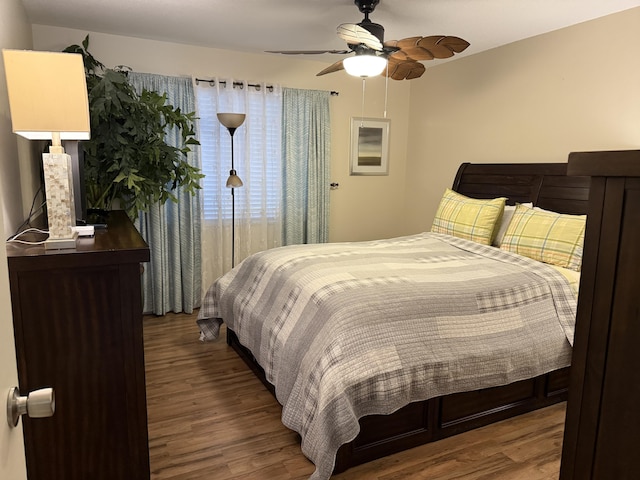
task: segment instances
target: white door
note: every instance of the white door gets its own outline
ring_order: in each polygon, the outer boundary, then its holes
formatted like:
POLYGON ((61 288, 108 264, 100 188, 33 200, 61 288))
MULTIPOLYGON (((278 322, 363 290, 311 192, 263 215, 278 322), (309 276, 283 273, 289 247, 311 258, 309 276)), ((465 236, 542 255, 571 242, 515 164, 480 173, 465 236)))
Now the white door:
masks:
MULTIPOLYGON (((0 247, 0 479, 7 480, 27 480, 22 427, 22 420, 16 428, 10 428, 6 416, 6 402, 8 394, 10 388, 18 385, 12 315, 11 310, 9 282, 5 247, 3 243, 0 247)), ((0 232, 4 232, 3 209, 0 200, 0 232)))

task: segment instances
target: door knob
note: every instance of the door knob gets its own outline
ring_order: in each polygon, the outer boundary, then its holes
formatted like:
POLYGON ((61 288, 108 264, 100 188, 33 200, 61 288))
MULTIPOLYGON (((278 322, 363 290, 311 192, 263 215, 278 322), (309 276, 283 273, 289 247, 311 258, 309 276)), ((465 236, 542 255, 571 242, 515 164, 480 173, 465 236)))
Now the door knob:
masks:
POLYGON ((55 408, 55 396, 52 388, 44 388, 31 392, 26 396, 21 396, 18 387, 14 387, 9 390, 7 401, 7 420, 10 427, 17 426, 20 416, 26 414, 31 418, 42 418, 54 416, 55 408))

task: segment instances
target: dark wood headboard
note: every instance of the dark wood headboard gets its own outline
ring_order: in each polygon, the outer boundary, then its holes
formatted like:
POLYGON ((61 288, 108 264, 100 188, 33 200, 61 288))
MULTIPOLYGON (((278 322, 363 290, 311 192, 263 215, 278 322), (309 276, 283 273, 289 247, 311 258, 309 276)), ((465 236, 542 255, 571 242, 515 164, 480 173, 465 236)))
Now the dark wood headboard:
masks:
POLYGON ((591 180, 590 176, 567 176, 567 163, 480 164, 463 163, 459 168, 454 181, 452 189, 464 195, 475 198, 493 198, 503 196, 508 198, 507 204, 531 202, 536 206, 561 213, 576 214, 586 214, 591 180))

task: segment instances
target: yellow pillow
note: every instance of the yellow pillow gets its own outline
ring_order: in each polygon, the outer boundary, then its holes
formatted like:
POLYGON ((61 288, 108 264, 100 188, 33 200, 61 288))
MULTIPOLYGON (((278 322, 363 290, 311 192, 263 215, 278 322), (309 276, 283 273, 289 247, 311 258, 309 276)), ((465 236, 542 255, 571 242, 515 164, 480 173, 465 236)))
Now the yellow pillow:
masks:
POLYGON ((504 209, 506 198, 502 197, 488 200, 473 199, 457 193, 450 189, 446 189, 440 203, 431 228, 431 232, 447 234, 487 245, 491 244, 504 209))
POLYGON ((567 215, 544 210, 538 210, 521 205, 517 205, 516 210, 506 231, 501 244, 501 249, 522 255, 543 262, 577 271, 580 271, 581 267, 586 219, 586 215, 567 215))

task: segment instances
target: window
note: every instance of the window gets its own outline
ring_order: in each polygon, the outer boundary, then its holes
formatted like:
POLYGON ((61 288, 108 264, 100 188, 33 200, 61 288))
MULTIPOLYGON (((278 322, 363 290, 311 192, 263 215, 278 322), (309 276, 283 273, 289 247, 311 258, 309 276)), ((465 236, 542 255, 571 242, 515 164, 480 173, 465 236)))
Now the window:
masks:
POLYGON ((199 137, 201 144, 202 171, 205 176, 202 182, 203 192, 203 220, 230 220, 232 211, 231 190, 225 186, 231 165, 231 137, 228 131, 217 119, 217 112, 246 113, 245 122, 236 131, 233 138, 234 156, 234 167, 245 186, 234 189, 236 218, 259 220, 280 221, 282 180, 281 151, 282 95, 279 87, 250 86, 245 83, 231 82, 197 82, 196 88, 199 123, 199 137))

